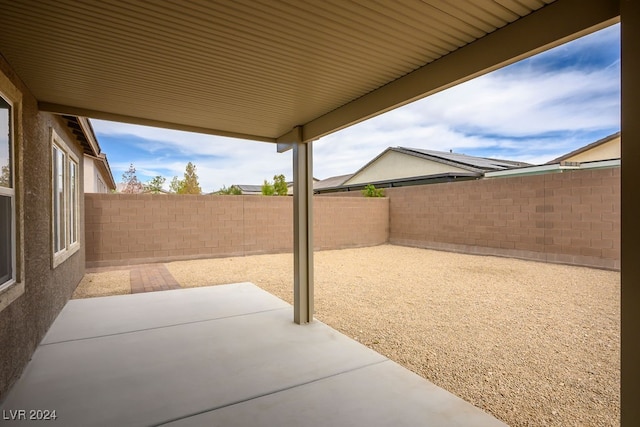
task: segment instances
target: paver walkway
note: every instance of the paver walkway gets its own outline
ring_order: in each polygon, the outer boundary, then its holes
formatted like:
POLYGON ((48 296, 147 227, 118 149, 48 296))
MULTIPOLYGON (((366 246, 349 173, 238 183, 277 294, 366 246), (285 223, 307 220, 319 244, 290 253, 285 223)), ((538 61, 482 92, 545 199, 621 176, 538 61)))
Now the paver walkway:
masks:
POLYGON ((166 290, 181 289, 180 285, 167 269, 164 264, 138 264, 140 265, 126 266, 98 267, 88 268, 84 271, 87 273, 99 273, 108 271, 127 270, 130 272, 130 281, 131 293, 135 293, 150 292, 166 290))
POLYGON ((155 264, 135 267, 130 270, 130 279, 131 293, 138 293, 177 289, 182 288, 179 284, 164 265, 165 264, 155 264))

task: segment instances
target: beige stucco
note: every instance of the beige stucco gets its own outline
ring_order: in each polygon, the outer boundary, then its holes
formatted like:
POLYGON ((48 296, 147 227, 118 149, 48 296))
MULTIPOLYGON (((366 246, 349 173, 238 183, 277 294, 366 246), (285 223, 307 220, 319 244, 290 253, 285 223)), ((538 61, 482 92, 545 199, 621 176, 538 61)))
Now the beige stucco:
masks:
POLYGON ((394 151, 388 151, 362 170, 357 173, 345 183, 345 185, 360 184, 365 184, 387 180, 422 176, 453 172, 469 172, 468 170, 401 153, 394 151))
MULTIPOLYGON (((76 158, 82 157, 82 148, 64 119, 56 115, 39 111, 36 99, 0 54, 0 90, 14 102, 15 114, 19 116, 17 141, 14 162, 16 173, 16 264, 18 285, 6 288, 0 292, 0 401, 16 380, 51 324, 69 298, 85 273, 83 181, 79 182, 78 217, 78 235, 80 247, 60 263, 55 264, 52 243, 52 134, 56 135, 76 158)), ((83 162, 79 162, 79 176, 83 175, 83 162)))
POLYGON ((584 162, 604 160, 617 159, 621 158, 621 138, 619 135, 618 137, 592 148, 574 155, 565 159, 568 162, 584 162))
POLYGON ((108 185, 109 180, 101 173, 101 169, 96 164, 97 160, 95 158, 85 155, 84 158, 84 183, 85 193, 105 193, 109 192, 108 185))

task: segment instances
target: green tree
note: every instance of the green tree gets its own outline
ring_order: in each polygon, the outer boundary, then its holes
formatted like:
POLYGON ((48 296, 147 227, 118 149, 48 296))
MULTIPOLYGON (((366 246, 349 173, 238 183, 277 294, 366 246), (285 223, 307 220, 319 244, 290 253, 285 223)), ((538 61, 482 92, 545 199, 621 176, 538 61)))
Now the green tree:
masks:
POLYGON ((384 189, 376 189, 375 185, 369 184, 362 190, 362 194, 366 197, 384 197, 384 189))
POLYGON ((274 185, 270 182, 266 180, 264 180, 264 182, 261 188, 262 195, 271 196, 275 194, 275 190, 274 185))
POLYGON ((227 187, 223 185, 223 187, 216 192, 216 194, 223 195, 241 195, 242 193, 241 189, 237 186, 236 185, 232 185, 229 187, 227 187))
POLYGON ((145 186, 145 190, 152 193, 157 194, 162 192, 164 184, 166 180, 167 179, 161 176, 156 176, 148 182, 145 186))
POLYGON ((8 165, 4 166, 2 166, 0 174, 0 186, 9 187, 10 183, 10 170, 8 165))
POLYGON ((138 179, 136 175, 136 169, 131 162, 129 169, 122 175, 122 182, 123 186, 122 193, 135 194, 143 192, 143 185, 138 179))
POLYGON ((181 180, 178 180, 177 176, 174 176, 171 181, 169 185, 169 191, 172 193, 181 194, 182 182, 181 180))
POLYGON ((183 179, 181 180, 174 176, 169 186, 170 191, 177 194, 201 194, 202 190, 200 186, 198 181, 198 177, 196 173, 196 166, 190 162, 186 166, 183 179))
POLYGON ((287 184, 285 180, 285 176, 281 174, 279 175, 275 175, 274 177, 274 181, 273 185, 275 193, 280 196, 286 196, 288 193, 288 189, 287 184))
POLYGON ((200 186, 198 181, 198 177, 196 173, 196 166, 190 162, 187 165, 181 185, 181 194, 201 194, 202 190, 200 186))

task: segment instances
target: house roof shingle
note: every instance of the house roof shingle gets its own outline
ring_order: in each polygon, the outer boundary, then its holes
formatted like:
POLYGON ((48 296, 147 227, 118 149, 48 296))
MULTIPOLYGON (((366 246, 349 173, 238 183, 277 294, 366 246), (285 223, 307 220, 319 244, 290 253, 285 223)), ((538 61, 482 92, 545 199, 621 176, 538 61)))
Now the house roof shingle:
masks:
POLYGON ((353 174, 345 174, 347 175, 342 175, 330 177, 313 183, 313 190, 318 190, 328 188, 332 188, 341 186, 345 182, 353 176, 353 174))
POLYGON ((531 166, 530 164, 523 162, 473 156, 457 153, 413 148, 403 147, 390 148, 392 150, 415 156, 424 158, 441 163, 445 163, 465 169, 469 169, 475 172, 482 172, 489 171, 510 169, 518 167, 531 166))
POLYGON ((236 184, 238 185, 234 185, 239 188, 243 193, 262 193, 262 185, 256 185, 236 184))

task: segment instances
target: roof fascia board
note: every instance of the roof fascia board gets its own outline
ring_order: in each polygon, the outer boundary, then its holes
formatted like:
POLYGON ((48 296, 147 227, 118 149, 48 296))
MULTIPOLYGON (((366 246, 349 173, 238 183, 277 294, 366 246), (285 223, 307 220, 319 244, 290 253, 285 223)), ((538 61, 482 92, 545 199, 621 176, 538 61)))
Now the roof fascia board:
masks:
POLYGON ((71 115, 81 117, 88 117, 92 118, 126 123, 138 125, 162 128, 204 134, 263 142, 276 143, 276 138, 267 137, 255 135, 231 132, 215 129, 192 126, 176 123, 119 114, 52 103, 44 102, 39 102, 38 105, 39 110, 57 114, 71 115))
POLYGON ((619 167, 621 163, 620 159, 614 159, 610 160, 606 160, 585 162, 575 165, 564 165, 559 163, 520 168, 501 171, 487 172, 484 174, 485 178, 494 178, 514 176, 539 174, 557 172, 562 172, 566 170, 583 170, 605 168, 619 167))
POLYGON ((92 152, 93 156, 98 156, 101 151, 94 132, 92 127, 87 118, 83 117, 77 117, 77 120, 80 127, 90 145, 92 152))
POLYGON ((531 167, 488 172, 484 174, 485 178, 494 178, 510 176, 522 175, 531 174, 548 173, 554 171, 559 171, 563 169, 570 169, 575 170, 579 169, 579 166, 562 166, 559 164, 551 164, 545 165, 531 167))
POLYGON ((350 191, 358 191, 364 188, 369 184, 383 188, 390 188, 402 186, 417 185, 426 185, 434 183, 438 183, 437 180, 456 180, 456 178, 460 178, 463 180, 477 179, 482 177, 482 173, 464 172, 447 172, 438 174, 384 180, 376 181, 367 184, 363 183, 351 184, 344 184, 337 186, 314 189, 314 193, 336 192, 341 191, 345 192, 350 191), (394 184, 405 184, 403 185, 392 185, 394 184))
POLYGON ((556 0, 556 1, 441 58, 305 124, 303 130, 304 141, 316 139, 406 104, 482 75, 613 24, 619 21, 619 0, 556 0))
POLYGON ((114 178, 107 159, 105 154, 101 154, 99 158, 100 162, 100 165, 109 181, 108 185, 110 189, 115 190, 117 185, 114 178))
POLYGON ((617 167, 621 166, 621 159, 612 159, 610 160, 592 161, 580 163, 580 169, 593 169, 602 168, 617 167))

